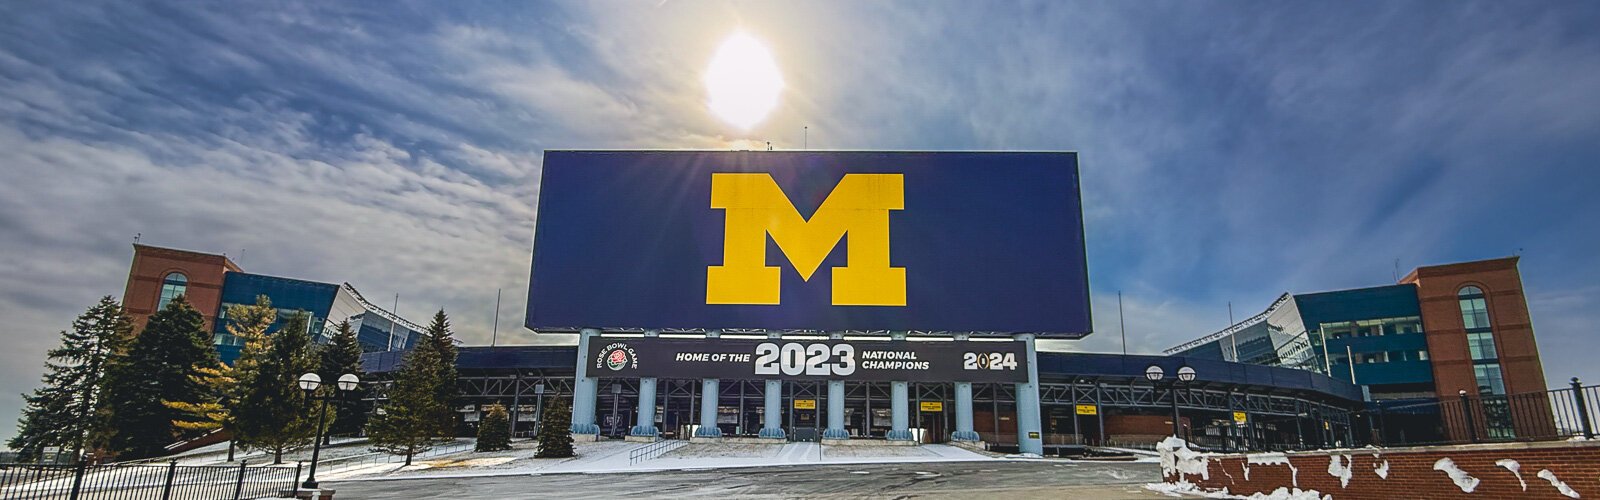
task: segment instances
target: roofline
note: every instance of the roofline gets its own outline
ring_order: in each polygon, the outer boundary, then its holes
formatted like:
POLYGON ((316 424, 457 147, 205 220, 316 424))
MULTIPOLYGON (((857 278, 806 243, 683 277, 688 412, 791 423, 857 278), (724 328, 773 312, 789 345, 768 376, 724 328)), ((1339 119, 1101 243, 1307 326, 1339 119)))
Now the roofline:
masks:
POLYGON ((1449 275, 1482 270, 1468 268, 1517 268, 1520 261, 1520 256, 1514 255, 1512 256, 1495 258, 1416 267, 1398 282, 1404 284, 1414 283, 1423 277, 1449 275))
POLYGON ((232 272, 243 272, 241 268, 224 254, 219 254, 168 247, 149 245, 136 242, 132 244, 135 249, 136 254, 142 250, 147 250, 157 252, 167 252, 185 254, 195 256, 207 257, 221 260, 225 268, 232 272))
POLYGON ((1222 330, 1168 349, 1162 352, 1167 355, 1173 355, 1204 344, 1227 337, 1244 329, 1264 321, 1274 312, 1278 310, 1295 296, 1284 292, 1280 297, 1273 302, 1265 311, 1246 319, 1233 324, 1222 330))
POLYGON ((424 328, 392 312, 379 307, 367 300, 348 282, 343 282, 340 288, 348 292, 366 309, 377 313, 381 316, 390 321, 398 323, 420 333, 425 332, 424 328))

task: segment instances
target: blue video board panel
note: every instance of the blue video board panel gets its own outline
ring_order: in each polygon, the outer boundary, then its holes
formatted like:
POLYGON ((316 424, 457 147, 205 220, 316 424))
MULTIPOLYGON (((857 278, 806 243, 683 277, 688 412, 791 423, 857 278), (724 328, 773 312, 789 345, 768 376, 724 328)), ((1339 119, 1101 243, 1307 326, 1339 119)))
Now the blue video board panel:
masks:
POLYGON ((526 326, 541 331, 605 328, 821 330, 893 330, 1012 333, 1077 338, 1091 329, 1076 153, 1043 152, 918 152, 548 151, 545 158, 540 190, 526 326))

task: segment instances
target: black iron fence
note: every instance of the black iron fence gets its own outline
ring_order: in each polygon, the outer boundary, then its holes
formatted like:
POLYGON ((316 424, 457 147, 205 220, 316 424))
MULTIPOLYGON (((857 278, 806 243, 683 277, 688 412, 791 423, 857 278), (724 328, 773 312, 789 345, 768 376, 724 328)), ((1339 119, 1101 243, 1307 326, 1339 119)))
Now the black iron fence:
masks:
POLYGON ((1509 395, 1468 395, 1464 393, 1433 400, 1378 401, 1357 416, 1358 428, 1370 444, 1382 446, 1395 446, 1520 441, 1545 441, 1595 437, 1600 411, 1600 386, 1583 386, 1575 378, 1570 388, 1509 395), (1360 422, 1365 422, 1365 428, 1360 430, 1360 422))
POLYGON ((11 500, 38 499, 96 500, 103 499, 132 500, 235 500, 274 497, 282 490, 295 488, 299 480, 301 464, 292 467, 250 466, 244 462, 234 465, 183 466, 174 461, 164 464, 110 464, 104 465, 0 464, 0 498, 11 500))

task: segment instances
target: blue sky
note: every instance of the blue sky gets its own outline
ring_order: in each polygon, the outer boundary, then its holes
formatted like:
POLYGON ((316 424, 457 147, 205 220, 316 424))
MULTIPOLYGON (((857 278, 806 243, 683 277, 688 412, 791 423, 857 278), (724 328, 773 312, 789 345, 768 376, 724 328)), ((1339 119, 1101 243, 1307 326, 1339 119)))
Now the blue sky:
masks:
MULTIPOLYGON (((1553 384, 1575 375, 1600 382, 1590 351, 1600 315, 1600 231, 1594 231, 1600 173, 1600 5, 1592 2, 1091 3, 673 2, 284 4, 9 2, 0 5, 0 268, 0 438, 38 376, 44 352, 81 309, 124 288, 134 233, 150 244, 228 253, 250 271, 353 284, 372 297, 401 293, 401 313, 417 318, 444 306, 467 342, 487 342, 496 288, 505 289, 504 324, 521 317, 542 149, 548 148, 726 148, 746 139, 797 149, 808 126, 811 147, 846 149, 1040 149, 1080 151, 1097 336, 1059 348, 1118 351, 1115 292, 1125 291, 1130 351, 1149 353, 1226 326, 1229 300, 1241 318, 1259 311, 1280 294, 1386 284, 1415 266, 1518 254, 1548 378, 1553 384), (741 29, 769 44, 787 85, 777 111, 749 132, 733 129, 710 116, 700 76, 718 42, 741 29)), ((501 331, 501 339, 534 343, 533 334, 501 331)))

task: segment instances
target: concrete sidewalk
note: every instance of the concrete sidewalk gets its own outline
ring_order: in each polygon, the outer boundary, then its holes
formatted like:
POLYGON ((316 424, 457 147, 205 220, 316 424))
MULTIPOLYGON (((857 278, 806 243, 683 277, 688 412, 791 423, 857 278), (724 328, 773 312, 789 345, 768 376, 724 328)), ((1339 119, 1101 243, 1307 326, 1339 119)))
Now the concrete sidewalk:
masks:
POLYGON ((455 478, 550 474, 600 474, 657 471, 810 465, 1008 461, 948 445, 896 446, 823 446, 817 443, 747 444, 686 444, 657 458, 631 463, 630 456, 634 451, 648 447, 651 443, 632 443, 617 441, 576 444, 578 456, 565 459, 535 458, 536 450, 532 442, 520 442, 512 451, 489 453, 461 453, 417 461, 406 467, 391 463, 331 472, 325 475, 326 480, 359 481, 429 478, 455 478))

